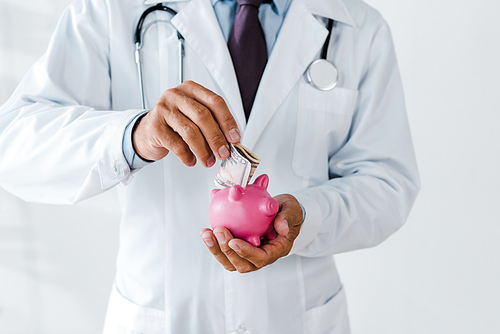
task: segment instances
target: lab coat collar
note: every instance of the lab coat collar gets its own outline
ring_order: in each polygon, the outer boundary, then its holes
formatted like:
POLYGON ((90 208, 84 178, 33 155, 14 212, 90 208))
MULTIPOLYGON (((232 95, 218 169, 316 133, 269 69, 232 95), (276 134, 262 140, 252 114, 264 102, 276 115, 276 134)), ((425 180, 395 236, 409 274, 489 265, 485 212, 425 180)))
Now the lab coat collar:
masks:
POLYGON ((196 54, 210 73, 219 87, 227 104, 234 116, 243 135, 246 125, 246 120, 243 108, 238 84, 231 57, 210 0, 192 0, 172 18, 171 22, 174 26, 185 39, 187 47, 191 48, 196 54))
POLYGON ((305 0, 293 0, 288 11, 261 79, 246 129, 242 139, 243 144, 252 150, 256 144, 260 136, 273 116, 298 82, 310 63, 316 58, 329 32, 322 22, 316 19, 306 6, 305 0))
POLYGON ((347 24, 351 26, 355 26, 355 23, 346 6, 343 0, 303 0, 311 13, 319 16, 329 18, 335 21, 341 22, 347 24))
MULTIPOLYGON (((262 132, 282 103, 301 77, 310 63, 318 54, 326 38, 328 31, 324 25, 315 18, 313 14, 334 19, 350 25, 355 25, 342 0, 292 0, 288 11, 262 77, 255 99, 251 114, 247 124, 241 100, 238 83, 233 66, 227 66, 233 63, 210 0, 190 0, 186 5, 171 21, 203 63, 219 86, 229 107, 235 118, 242 133, 242 143, 251 150, 257 142, 262 132)), ((153 5, 157 1, 145 0, 153 5)))
MULTIPOLYGON (((350 14, 343 0, 303 0, 311 13, 317 15, 324 17, 330 18, 336 21, 342 22, 355 27, 355 23, 350 14)), ((143 2, 147 5, 151 5, 156 4, 160 1, 156 0, 146 0, 143 2)), ((180 2, 191 1, 189 0, 170 0, 163 3, 174 2, 180 2)), ((274 0, 278 10, 283 10, 280 7, 280 1, 274 0)), ((212 6, 215 0, 212 0, 212 6)))

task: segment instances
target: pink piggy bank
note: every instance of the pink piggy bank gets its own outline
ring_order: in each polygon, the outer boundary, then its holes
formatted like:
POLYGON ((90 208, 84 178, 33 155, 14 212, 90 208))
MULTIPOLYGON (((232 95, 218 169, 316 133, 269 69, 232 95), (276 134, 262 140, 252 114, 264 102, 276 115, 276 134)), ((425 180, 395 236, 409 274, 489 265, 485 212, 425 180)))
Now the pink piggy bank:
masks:
POLYGON ((264 174, 256 179, 254 183, 244 188, 238 185, 223 189, 214 189, 211 193, 212 200, 209 209, 209 218, 212 228, 223 226, 230 230, 234 237, 245 240, 252 245, 256 247, 260 246, 260 237, 263 236, 268 239, 275 239, 276 233, 272 223, 279 209, 279 204, 267 191, 269 180, 268 175, 264 174))

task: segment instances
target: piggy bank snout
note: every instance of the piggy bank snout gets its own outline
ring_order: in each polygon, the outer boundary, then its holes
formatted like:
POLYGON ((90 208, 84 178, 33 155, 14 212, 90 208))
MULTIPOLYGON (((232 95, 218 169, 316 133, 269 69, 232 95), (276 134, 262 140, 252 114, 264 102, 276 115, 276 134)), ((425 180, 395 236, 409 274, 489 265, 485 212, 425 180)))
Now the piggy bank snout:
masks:
POLYGON ((265 216, 270 217, 275 216, 279 209, 279 206, 277 202, 274 198, 264 198, 261 202, 259 209, 262 213, 265 216))

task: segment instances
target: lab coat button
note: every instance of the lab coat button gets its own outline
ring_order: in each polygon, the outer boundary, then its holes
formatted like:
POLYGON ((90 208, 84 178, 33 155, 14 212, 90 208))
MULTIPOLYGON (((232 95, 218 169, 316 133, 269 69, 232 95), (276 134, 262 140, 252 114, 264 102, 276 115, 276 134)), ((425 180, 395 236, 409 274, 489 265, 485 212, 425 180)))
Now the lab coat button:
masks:
POLYGON ((244 326, 240 325, 237 330, 238 333, 244 333, 246 332, 246 328, 244 326))
POLYGON ((111 171, 111 178, 115 179, 119 179, 123 178, 124 173, 123 169, 118 167, 119 166, 114 165, 112 170, 111 171))

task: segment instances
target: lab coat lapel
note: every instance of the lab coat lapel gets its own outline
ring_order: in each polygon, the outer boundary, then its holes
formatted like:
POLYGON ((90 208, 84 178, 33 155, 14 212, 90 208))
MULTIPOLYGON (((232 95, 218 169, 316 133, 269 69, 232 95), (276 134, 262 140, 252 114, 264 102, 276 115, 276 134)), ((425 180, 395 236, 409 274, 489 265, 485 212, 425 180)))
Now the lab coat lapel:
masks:
POLYGON ((291 4, 263 74, 255 99, 242 143, 250 149, 253 148, 262 132, 272 117, 303 74, 310 63, 318 53, 322 46, 328 33, 327 29, 313 16, 306 6, 303 0, 293 0, 291 4))
POLYGON ((193 49, 220 87, 226 99, 226 102, 236 119, 242 133, 246 125, 246 121, 241 100, 238 84, 231 57, 212 6, 209 0, 192 0, 172 19, 172 23, 185 39, 187 44, 193 49))

